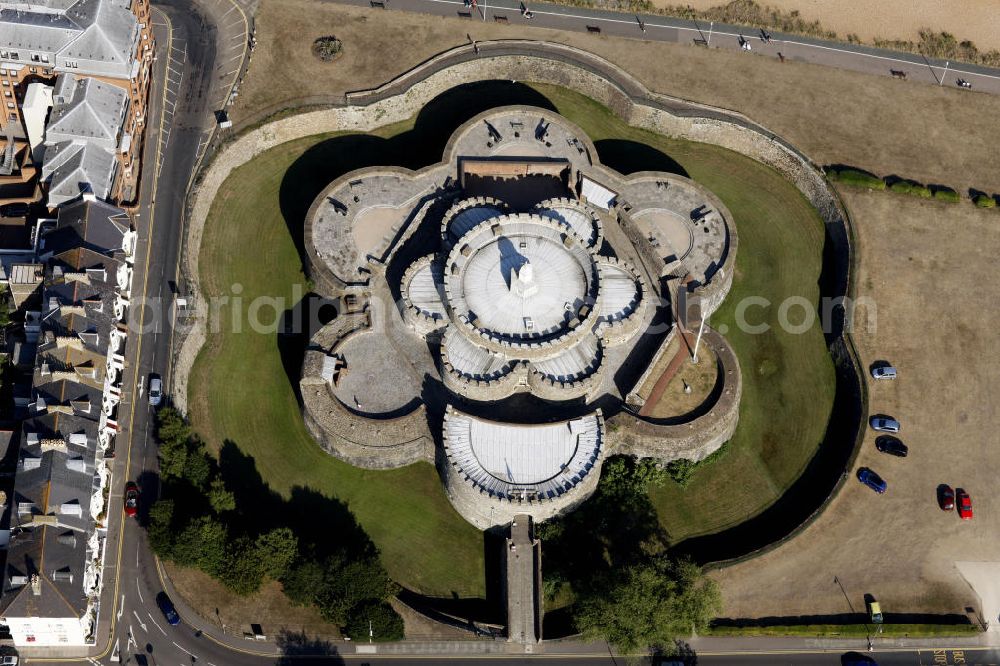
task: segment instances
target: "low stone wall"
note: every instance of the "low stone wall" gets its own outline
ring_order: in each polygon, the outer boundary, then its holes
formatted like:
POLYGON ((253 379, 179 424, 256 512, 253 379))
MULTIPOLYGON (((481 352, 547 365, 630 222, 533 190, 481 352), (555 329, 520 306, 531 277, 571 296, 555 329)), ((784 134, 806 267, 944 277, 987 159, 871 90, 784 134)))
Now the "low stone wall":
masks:
POLYGON ((614 453, 656 458, 664 462, 682 458, 698 462, 716 450, 732 437, 738 423, 742 386, 742 375, 735 355, 725 338, 706 326, 701 343, 713 349, 717 357, 724 384, 717 400, 708 412, 686 423, 671 425, 659 424, 639 417, 629 412, 621 412, 608 420, 608 436, 609 450, 614 453))

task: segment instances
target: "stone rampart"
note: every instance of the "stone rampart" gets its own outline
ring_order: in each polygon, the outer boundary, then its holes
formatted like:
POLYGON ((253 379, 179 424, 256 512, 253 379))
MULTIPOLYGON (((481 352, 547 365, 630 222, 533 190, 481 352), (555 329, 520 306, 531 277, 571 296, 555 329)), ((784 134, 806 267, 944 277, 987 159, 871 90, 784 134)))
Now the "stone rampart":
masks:
POLYGON ((346 406, 336 396, 329 380, 324 377, 324 364, 330 353, 353 336, 376 334, 368 331, 368 315, 342 315, 318 332, 305 354, 300 385, 305 423, 311 434, 327 452, 355 466, 373 469, 400 467, 421 460, 432 461, 434 457, 434 441, 427 422, 426 407, 415 401, 412 411, 403 415, 385 419, 369 417, 346 406))
POLYGON ((707 412, 687 422, 676 424, 666 424, 642 418, 630 412, 621 412, 608 420, 609 452, 656 458, 663 462, 683 458, 698 462, 716 450, 732 437, 739 419, 739 409, 742 391, 742 375, 735 354, 724 337, 706 326, 701 343, 712 349, 717 356, 722 384, 715 403, 707 412))

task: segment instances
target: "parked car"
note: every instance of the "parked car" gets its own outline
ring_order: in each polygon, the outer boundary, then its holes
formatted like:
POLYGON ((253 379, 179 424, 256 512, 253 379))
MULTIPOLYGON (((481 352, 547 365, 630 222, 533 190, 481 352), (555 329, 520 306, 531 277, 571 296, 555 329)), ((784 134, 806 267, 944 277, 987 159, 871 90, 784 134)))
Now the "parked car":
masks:
POLYGON ((896 433, 900 431, 900 423, 893 418, 885 416, 873 416, 870 420, 870 424, 873 429, 877 431, 896 433))
POLYGON ((956 491, 957 507, 958 514, 962 520, 971 520, 973 517, 973 513, 971 499, 968 493, 963 488, 958 488, 956 491))
POLYGON ((156 600, 159 608, 170 625, 175 626, 180 623, 180 618, 172 602, 165 592, 160 592, 157 596, 156 600))
POLYGON ((125 485, 124 500, 124 510, 127 516, 134 517, 137 515, 140 492, 136 482, 130 481, 125 485))
POLYGON ((162 401, 162 380, 159 375, 151 374, 149 378, 149 391, 148 396, 150 406, 155 407, 160 405, 162 401))
POLYGON ((867 602, 867 606, 870 620, 873 624, 883 624, 883 615, 878 601, 873 599, 867 602))
POLYGON ((887 365, 872 368, 871 373, 872 377, 876 380, 893 380, 897 378, 897 371, 895 367, 887 365))
POLYGON ((860 482, 861 482, 879 494, 885 493, 887 489, 887 483, 875 472, 867 468, 863 468, 858 471, 857 476, 860 482))
POLYGON ((940 508, 945 511, 950 511, 954 509, 955 505, 955 494, 953 489, 947 484, 942 484, 938 489, 938 500, 940 508))
POLYGON ((0 216, 14 218, 27 216, 30 208, 27 203, 19 202, 0 206, 0 216))
POLYGON ((899 439, 890 435, 884 435, 876 438, 875 445, 878 451, 891 455, 899 457, 906 457, 908 454, 908 447, 899 439))

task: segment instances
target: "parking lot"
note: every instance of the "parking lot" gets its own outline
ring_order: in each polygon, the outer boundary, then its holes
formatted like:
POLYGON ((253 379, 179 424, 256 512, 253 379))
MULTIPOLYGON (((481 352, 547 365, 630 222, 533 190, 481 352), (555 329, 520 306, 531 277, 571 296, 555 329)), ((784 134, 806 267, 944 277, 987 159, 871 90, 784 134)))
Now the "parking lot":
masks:
POLYGON ((995 479, 1000 465, 995 450, 998 418, 995 400, 1000 364, 994 348, 996 303, 1000 301, 1000 288, 993 276, 995 261, 997 211, 977 209, 968 203, 940 204, 892 194, 846 190, 845 199, 855 218, 861 259, 857 277, 858 293, 875 305, 856 314, 855 338, 865 366, 884 358, 899 368, 898 380, 870 382, 870 413, 891 415, 901 422, 900 438, 910 449, 905 459, 876 451, 876 433, 869 428, 863 449, 845 487, 821 517, 801 535, 767 555, 713 574, 722 584, 727 616, 746 617, 841 614, 864 611, 864 593, 876 596, 891 622, 893 613, 968 613, 970 619, 998 625, 998 599, 991 583, 1000 573, 995 537, 1000 525, 995 479), (968 522, 938 507, 937 488, 941 484, 965 488, 971 495, 975 517, 968 522), (870 467, 887 482, 887 492, 881 496, 852 478, 860 467, 870 467), (980 595, 986 600, 986 613, 980 607, 980 595), (976 568, 958 564, 976 561, 976 568))

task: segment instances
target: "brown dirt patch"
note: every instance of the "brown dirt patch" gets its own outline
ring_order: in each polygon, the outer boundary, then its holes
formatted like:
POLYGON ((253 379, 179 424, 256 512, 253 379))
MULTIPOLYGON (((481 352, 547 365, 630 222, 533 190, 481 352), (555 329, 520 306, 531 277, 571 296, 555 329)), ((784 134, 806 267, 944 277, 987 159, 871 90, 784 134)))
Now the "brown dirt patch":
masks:
POLYGON ((243 628, 258 622, 269 636, 275 636, 283 629, 293 632, 303 632, 312 637, 340 638, 338 628, 322 619, 314 608, 293 606, 283 594, 279 583, 269 581, 255 594, 243 598, 229 591, 215 579, 195 569, 180 567, 164 562, 164 568, 172 583, 186 603, 199 611, 203 619, 217 626, 224 625, 227 634, 242 635, 243 628), (218 616, 208 616, 204 613, 217 610, 218 616))
POLYGON ((234 119, 303 101, 319 102, 348 91, 376 86, 445 49, 467 42, 466 34, 478 40, 520 37, 562 42, 590 50, 629 70, 654 91, 740 111, 794 143, 819 163, 849 163, 882 174, 896 173, 925 182, 944 183, 961 190, 970 187, 1000 191, 1000 153, 989 139, 1000 124, 1000 103, 995 96, 930 85, 892 81, 884 78, 801 63, 780 63, 739 53, 527 27, 486 24, 393 11, 374 11, 309 0, 264 0, 257 18, 259 44, 233 113, 234 119), (313 38, 335 31, 344 44, 345 56, 332 68, 314 58, 309 50, 313 38))
POLYGON ((977 599, 954 565, 955 561, 996 561, 995 536, 1000 528, 1000 497, 993 491, 1000 467, 995 454, 995 437, 1000 421, 992 396, 1000 360, 995 353, 996 319, 994 304, 1000 301, 1000 286, 995 279, 998 211, 918 200, 902 195, 845 190, 843 196, 854 216, 859 243, 858 295, 874 303, 875 319, 869 319, 863 309, 856 314, 855 336, 864 366, 884 358, 899 366, 900 378, 894 382, 869 383, 871 412, 893 414, 902 422, 901 438, 910 446, 909 458, 899 459, 876 452, 873 432, 868 432, 857 465, 871 467, 888 481, 888 493, 880 497, 851 478, 823 515, 801 535, 768 555, 714 573, 722 588, 728 617, 844 613, 863 608, 863 593, 876 595, 886 612, 962 612, 965 606, 978 607, 977 599), (941 482, 969 489, 976 513, 973 521, 965 522, 936 508, 936 488, 941 482), (844 585, 849 601, 834 580, 835 575, 844 585))

